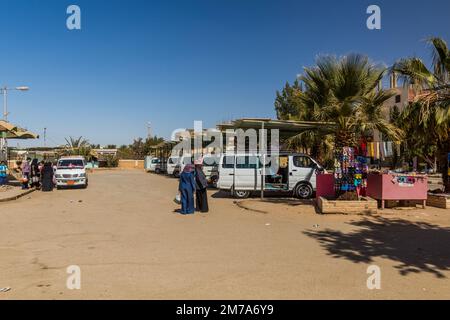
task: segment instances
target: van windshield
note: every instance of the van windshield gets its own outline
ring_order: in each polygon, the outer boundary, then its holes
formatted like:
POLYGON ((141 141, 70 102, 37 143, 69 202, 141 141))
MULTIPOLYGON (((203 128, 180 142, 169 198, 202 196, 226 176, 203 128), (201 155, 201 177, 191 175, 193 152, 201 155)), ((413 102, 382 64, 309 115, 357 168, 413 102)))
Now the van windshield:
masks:
POLYGON ((211 167, 217 165, 219 162, 219 158, 217 157, 205 157, 203 160, 203 166, 206 167, 211 167))
POLYGON ((57 168, 66 168, 70 169, 75 168, 84 168, 84 161, 80 159, 66 159, 62 160, 59 160, 57 166, 57 168))
POLYGON ((192 158, 190 157, 184 157, 182 161, 183 164, 192 164, 192 158))

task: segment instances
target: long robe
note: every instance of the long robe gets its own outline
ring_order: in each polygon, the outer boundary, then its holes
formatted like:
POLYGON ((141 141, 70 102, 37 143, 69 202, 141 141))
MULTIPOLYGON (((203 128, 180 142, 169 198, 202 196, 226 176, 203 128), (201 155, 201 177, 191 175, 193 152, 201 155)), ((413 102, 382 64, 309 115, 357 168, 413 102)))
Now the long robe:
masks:
POLYGON ((33 161, 31 165, 31 170, 30 177, 31 181, 30 182, 32 187, 40 188, 40 178, 41 172, 40 174, 39 166, 37 162, 33 161), (32 182, 34 181, 32 180, 38 180, 36 181, 32 182))
POLYGON ((208 185, 206 177, 203 171, 199 166, 195 170, 196 192, 196 210, 205 213, 209 211, 208 205, 207 194, 207 187, 208 185))
POLYGON ((53 179, 54 172, 52 167, 51 164, 45 164, 42 170, 42 191, 47 192, 53 191, 54 186, 53 179))
POLYGON ((195 183, 194 172, 184 172, 180 174, 179 186, 179 190, 181 194, 181 214, 194 214, 194 199, 195 183))

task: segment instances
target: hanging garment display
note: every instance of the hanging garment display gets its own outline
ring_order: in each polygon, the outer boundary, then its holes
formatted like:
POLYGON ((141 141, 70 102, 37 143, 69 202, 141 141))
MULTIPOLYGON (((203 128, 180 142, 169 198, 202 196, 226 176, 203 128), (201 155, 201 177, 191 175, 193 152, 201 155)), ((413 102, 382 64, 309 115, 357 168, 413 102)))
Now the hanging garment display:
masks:
POLYGON ((352 191, 356 191, 358 195, 364 194, 367 187, 367 175, 368 173, 367 154, 362 152, 362 148, 357 149, 350 147, 344 147, 341 152, 338 151, 335 155, 335 190, 336 194, 340 194, 344 192, 352 191))
POLYGON ((386 149, 387 149, 386 152, 386 156, 388 157, 392 157, 393 155, 393 143, 390 141, 385 144, 387 144, 386 149))

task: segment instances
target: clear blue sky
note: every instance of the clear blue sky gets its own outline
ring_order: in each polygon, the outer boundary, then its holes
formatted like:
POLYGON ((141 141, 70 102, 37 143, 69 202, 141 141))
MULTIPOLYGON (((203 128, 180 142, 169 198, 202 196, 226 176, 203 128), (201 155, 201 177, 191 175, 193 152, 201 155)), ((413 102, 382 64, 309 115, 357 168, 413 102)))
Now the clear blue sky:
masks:
MULTIPOLYGON (((313 64, 316 55, 330 53, 339 55, 353 52, 366 53, 375 61, 390 64, 399 57, 415 55, 430 58, 422 39, 432 35, 441 36, 450 42, 450 0, 429 0, 416 5, 406 0, 373 1, 357 0, 334 1, 240 0, 181 0, 177 1, 121 0, 0 0, 1 49, 0 54, 0 84, 31 86, 28 93, 13 92, 9 95, 10 121, 42 134, 43 128, 48 127, 48 144, 61 144, 67 136, 84 136, 95 144, 128 144, 136 137, 146 135, 146 122, 151 121, 154 134, 168 138, 173 129, 193 126, 193 120, 203 120, 208 128, 220 121, 241 117, 275 117, 273 104, 276 90, 282 87, 287 80, 292 81, 303 67, 313 64), (378 4, 382 10, 382 31, 369 31, 366 27, 366 10, 369 4, 378 4), (66 8, 71 4, 80 5, 82 12, 82 31, 69 31, 66 27, 66 8)), ((42 145, 42 141, 19 142, 23 145, 42 145)))

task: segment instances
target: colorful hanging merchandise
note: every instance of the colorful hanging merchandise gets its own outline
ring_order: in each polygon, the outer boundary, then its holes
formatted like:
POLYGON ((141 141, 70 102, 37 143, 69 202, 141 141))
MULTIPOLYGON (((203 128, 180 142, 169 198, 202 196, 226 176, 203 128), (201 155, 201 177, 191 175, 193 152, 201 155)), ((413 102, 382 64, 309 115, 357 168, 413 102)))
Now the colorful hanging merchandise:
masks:
POLYGON ((364 148, 359 148, 359 150, 351 147, 343 147, 341 152, 338 151, 335 156, 335 191, 338 196, 346 192, 356 192, 358 196, 366 195, 368 168, 366 154, 362 154, 367 150, 364 148))

